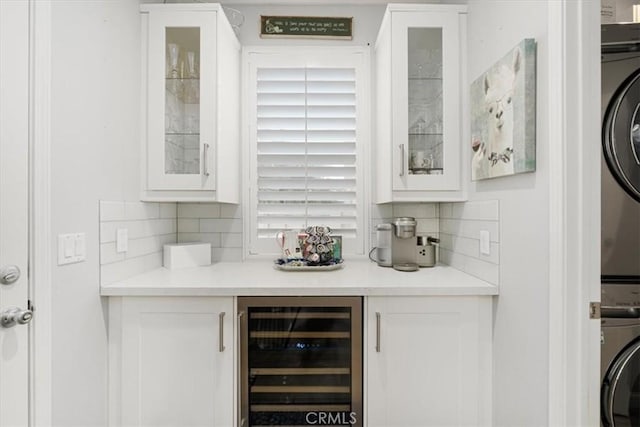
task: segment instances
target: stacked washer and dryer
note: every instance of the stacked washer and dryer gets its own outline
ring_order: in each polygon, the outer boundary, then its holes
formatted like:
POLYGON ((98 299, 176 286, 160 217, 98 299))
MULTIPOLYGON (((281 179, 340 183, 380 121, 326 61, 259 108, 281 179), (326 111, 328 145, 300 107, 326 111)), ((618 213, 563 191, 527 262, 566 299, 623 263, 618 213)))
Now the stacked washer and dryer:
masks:
POLYGON ((602 294, 601 310, 602 340, 601 363, 601 424, 606 427, 640 427, 640 24, 602 24, 601 66, 602 74, 602 122, 601 241, 602 261, 601 272, 602 294))

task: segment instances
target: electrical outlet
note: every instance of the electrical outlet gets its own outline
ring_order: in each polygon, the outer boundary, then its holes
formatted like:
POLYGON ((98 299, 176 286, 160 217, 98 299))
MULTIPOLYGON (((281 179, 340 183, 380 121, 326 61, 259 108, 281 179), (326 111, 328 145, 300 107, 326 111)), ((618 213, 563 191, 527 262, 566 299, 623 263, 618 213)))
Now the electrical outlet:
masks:
POLYGON ((128 229, 117 229, 116 236, 116 252, 119 253, 127 252, 128 250, 128 229))
POLYGON ((481 230, 480 233, 480 254, 485 255, 490 255, 490 235, 489 231, 485 230, 481 230))

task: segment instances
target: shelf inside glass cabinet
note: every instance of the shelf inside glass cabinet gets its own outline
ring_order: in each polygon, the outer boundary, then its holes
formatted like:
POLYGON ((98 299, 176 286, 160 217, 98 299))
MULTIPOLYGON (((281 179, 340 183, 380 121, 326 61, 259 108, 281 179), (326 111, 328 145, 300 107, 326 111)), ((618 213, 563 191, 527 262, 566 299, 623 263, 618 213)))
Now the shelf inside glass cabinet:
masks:
POLYGON ((168 136, 182 136, 189 137, 187 136, 197 137, 200 135, 199 132, 165 132, 165 135, 168 136))

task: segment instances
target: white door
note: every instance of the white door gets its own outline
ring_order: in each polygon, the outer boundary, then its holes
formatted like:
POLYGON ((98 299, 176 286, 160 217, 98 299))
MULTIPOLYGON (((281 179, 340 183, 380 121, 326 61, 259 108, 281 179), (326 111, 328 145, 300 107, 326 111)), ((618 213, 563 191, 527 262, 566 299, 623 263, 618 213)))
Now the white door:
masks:
POLYGON ((29 2, 25 0, 0 0, 0 313, 0 369, 0 427, 29 426, 29 325, 19 323, 29 321, 30 313, 26 311, 29 291, 28 280, 28 238, 29 216, 28 198, 29 192, 28 169, 29 139, 29 2), (18 308, 13 315, 8 315, 6 311, 13 307, 18 308), (11 326, 11 319, 16 319, 15 325, 11 326), (17 279, 17 268, 21 273, 17 279))

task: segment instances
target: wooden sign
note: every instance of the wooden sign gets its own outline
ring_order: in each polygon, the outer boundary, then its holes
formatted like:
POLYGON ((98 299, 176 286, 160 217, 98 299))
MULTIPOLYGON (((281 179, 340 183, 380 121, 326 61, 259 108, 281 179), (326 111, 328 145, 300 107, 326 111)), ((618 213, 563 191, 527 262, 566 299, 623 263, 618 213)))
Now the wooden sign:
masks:
POLYGON ((352 39, 352 17, 305 17, 283 16, 261 16, 261 38, 278 37, 313 38, 352 39))

